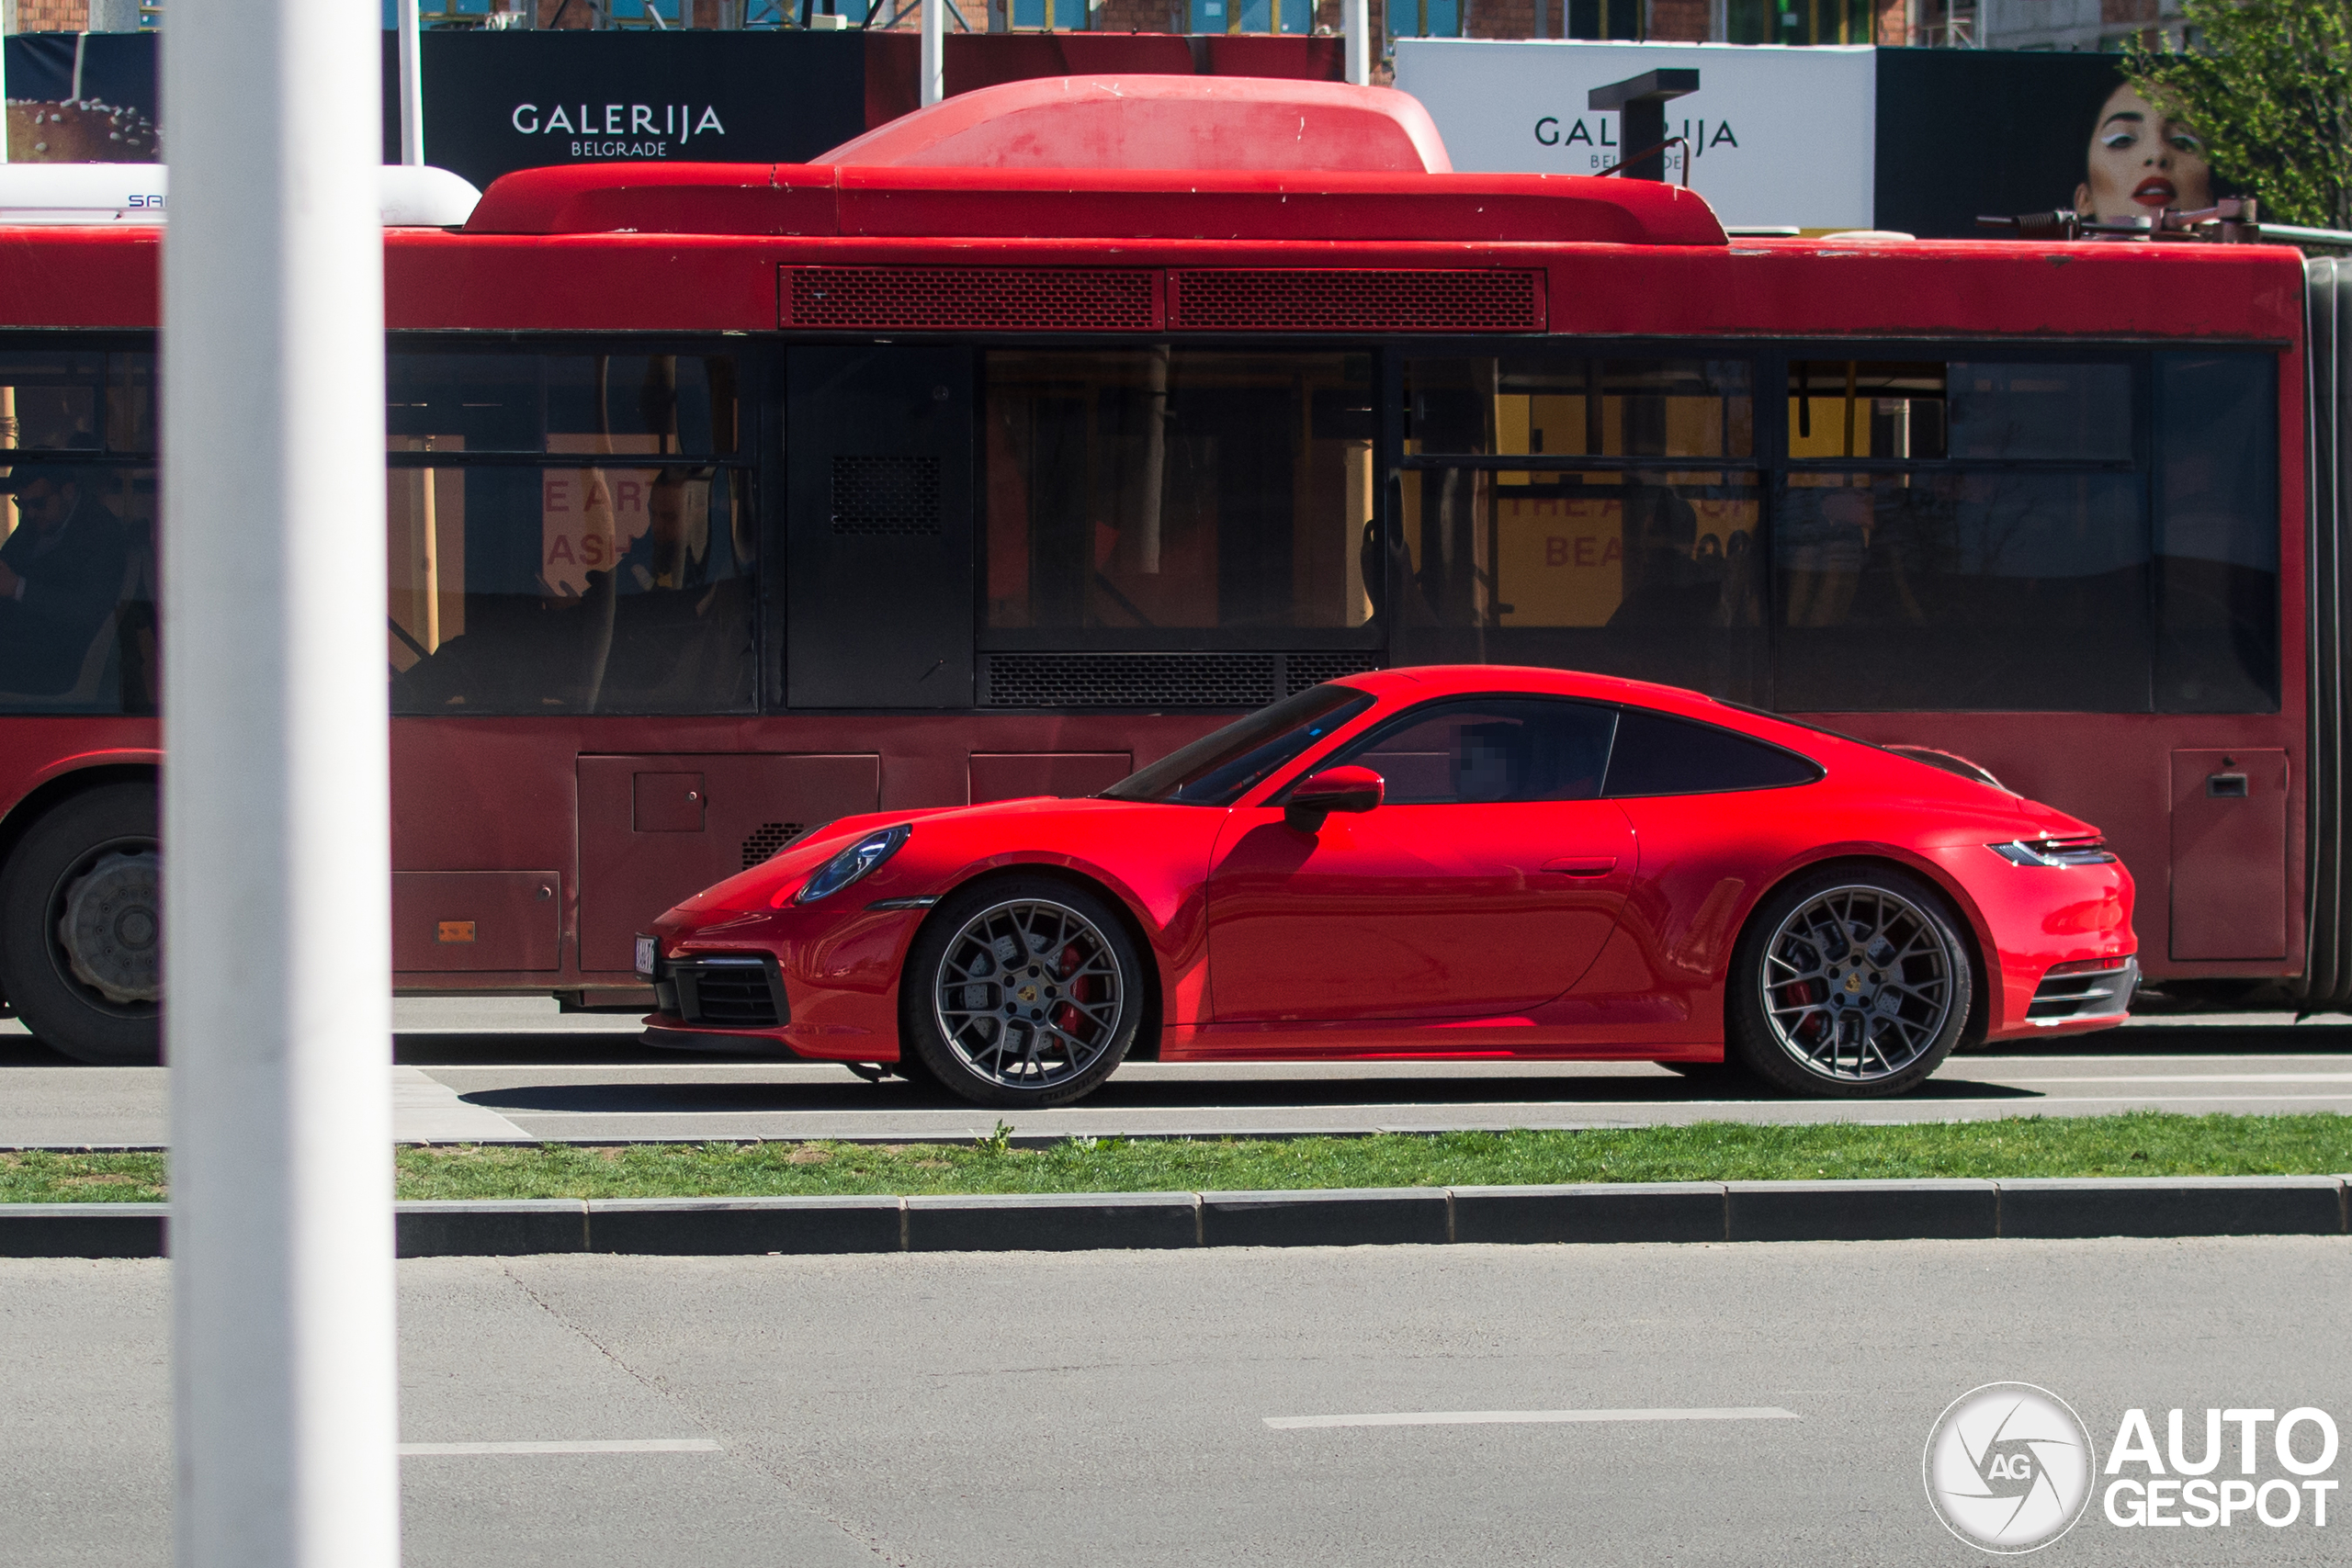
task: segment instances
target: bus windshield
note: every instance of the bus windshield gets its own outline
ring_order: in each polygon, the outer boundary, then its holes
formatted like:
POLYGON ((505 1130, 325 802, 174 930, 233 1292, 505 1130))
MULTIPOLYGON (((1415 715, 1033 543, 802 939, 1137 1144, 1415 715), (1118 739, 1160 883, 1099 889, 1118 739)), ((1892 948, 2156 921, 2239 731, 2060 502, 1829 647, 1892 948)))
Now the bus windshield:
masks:
POLYGON ((1372 694, 1339 684, 1321 684, 1290 696, 1187 746, 1101 793, 1106 798, 1159 803, 1228 806, 1256 784, 1363 711, 1374 701, 1372 694))

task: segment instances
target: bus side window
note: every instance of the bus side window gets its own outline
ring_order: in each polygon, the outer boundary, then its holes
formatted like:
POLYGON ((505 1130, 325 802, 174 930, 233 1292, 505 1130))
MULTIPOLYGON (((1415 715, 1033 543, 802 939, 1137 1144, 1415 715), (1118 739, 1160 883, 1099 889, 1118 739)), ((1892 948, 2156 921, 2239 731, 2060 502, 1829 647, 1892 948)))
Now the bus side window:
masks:
POLYGON ((2278 558, 2280 526, 2277 500, 2277 360, 2266 352, 2177 352, 2156 354, 2156 428, 2155 432, 2157 615, 2155 707, 2168 712, 2272 712, 2279 704, 2278 558))
POLYGON ((554 355, 394 346, 388 387, 388 648, 396 714, 742 713, 754 705, 757 558, 750 470, 741 465, 735 357, 730 355, 554 355))

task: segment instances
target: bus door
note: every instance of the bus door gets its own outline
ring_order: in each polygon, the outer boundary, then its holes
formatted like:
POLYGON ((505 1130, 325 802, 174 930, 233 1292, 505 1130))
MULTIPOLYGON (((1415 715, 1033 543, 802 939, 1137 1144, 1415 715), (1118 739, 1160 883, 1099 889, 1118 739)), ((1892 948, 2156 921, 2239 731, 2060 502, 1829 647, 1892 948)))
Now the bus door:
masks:
POLYGON ((967 348, 851 346, 791 348, 786 356, 787 616, 785 684, 792 708, 961 709, 973 703, 973 355, 967 348))

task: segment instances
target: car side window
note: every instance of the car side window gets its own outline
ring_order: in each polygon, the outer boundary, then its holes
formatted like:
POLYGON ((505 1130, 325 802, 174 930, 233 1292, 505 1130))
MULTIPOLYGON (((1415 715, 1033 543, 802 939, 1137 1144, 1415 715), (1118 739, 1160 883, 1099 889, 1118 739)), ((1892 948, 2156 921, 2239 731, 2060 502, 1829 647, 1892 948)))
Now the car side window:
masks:
POLYGON ((1385 784, 1385 805, 1473 804, 1595 798, 1600 795, 1618 714, 1611 707, 1560 699, 1487 697, 1435 703, 1409 710, 1376 730, 1336 762, 1365 766, 1380 773, 1385 784))
POLYGON ((1611 797, 1718 793, 1782 787, 1813 783, 1824 775, 1813 761, 1776 746, 1709 725, 1631 707, 1619 719, 1608 769, 1605 794, 1611 797))

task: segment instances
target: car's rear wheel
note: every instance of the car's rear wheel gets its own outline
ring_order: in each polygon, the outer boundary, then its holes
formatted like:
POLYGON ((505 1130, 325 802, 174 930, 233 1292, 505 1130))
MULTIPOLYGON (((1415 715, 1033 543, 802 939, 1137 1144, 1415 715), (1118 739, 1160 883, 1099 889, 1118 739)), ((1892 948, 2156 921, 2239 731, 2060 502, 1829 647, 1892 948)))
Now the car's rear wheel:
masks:
POLYGON ((1926 1079, 1952 1050, 1966 1022, 1972 998, 1971 964, 1960 920, 1941 893, 1919 878, 1892 867, 1838 868, 1796 879, 1764 900, 1744 932, 1734 964, 1727 1022, 1731 1055, 1765 1080, 1785 1090, 1824 1097, 1861 1098, 1900 1094, 1926 1079))
POLYGON ((910 953, 901 987, 901 1042, 920 1067, 955 1094, 980 1105, 1005 1108, 1036 1108, 1069 1103, 1090 1092, 1113 1072, 1132 1046, 1143 1011, 1145 990, 1142 958, 1108 900, 1080 886, 1048 877, 1008 877, 981 884, 952 897, 935 909, 910 953))
POLYGON ((152 784, 123 783, 96 788, 51 808, 28 829, 0 873, 0 966, 10 1003, 34 1035, 53 1049, 84 1062, 113 1066, 153 1066, 161 1059, 161 907, 156 795, 152 784))

